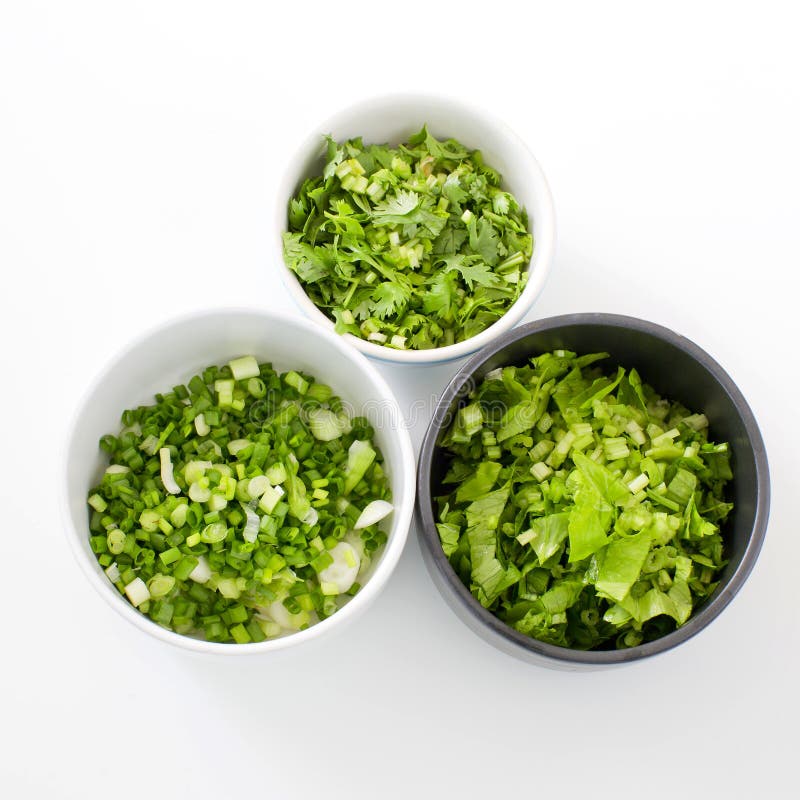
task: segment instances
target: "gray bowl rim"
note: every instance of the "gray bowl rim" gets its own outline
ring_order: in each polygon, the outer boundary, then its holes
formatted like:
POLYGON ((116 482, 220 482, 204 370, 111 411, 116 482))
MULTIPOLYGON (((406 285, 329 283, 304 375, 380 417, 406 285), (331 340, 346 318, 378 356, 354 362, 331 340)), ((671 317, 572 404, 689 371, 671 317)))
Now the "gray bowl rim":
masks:
POLYGON ((605 313, 577 313, 546 318, 523 325, 504 334, 472 356, 449 382, 439 400, 422 442, 417 470, 417 503, 420 539, 440 577, 446 582, 456 600, 467 615, 511 646, 565 665, 574 664, 598 666, 629 663, 670 650, 691 638, 711 623, 733 599, 751 572, 761 550, 768 522, 770 499, 770 481, 767 454, 757 422, 743 395, 728 374, 711 356, 692 341, 667 328, 639 318, 605 313), (480 605, 456 574, 443 552, 435 525, 430 487, 431 466, 437 439, 452 405, 473 375, 484 363, 510 344, 537 333, 573 326, 597 326, 625 328, 662 339, 693 358, 713 376, 731 400, 744 425, 753 454, 756 470, 756 513, 752 531, 740 564, 709 603, 680 628, 658 639, 628 649, 579 651, 542 642, 517 632, 480 605))

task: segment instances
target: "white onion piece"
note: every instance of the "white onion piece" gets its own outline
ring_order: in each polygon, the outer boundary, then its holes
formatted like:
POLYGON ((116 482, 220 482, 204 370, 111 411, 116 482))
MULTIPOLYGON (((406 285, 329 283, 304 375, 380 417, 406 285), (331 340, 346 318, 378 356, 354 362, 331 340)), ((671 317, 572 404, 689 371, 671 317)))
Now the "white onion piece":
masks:
POLYGON ((174 478, 169 448, 164 447, 160 449, 159 453, 161 465, 161 478, 165 488, 170 494, 180 494, 181 490, 174 478))
POLYGON ((318 521, 319 517, 318 510, 312 507, 309 510, 302 520, 303 524, 311 526, 315 525, 318 521))
POLYGON ((200 413, 195 417, 194 422, 195 427, 196 431, 199 436, 206 436, 210 431, 210 426, 206 423, 204 414, 200 413))
POLYGON ((333 563, 318 573, 321 587, 323 594, 328 595, 342 594, 350 589, 355 581, 360 568, 360 559, 354 547, 347 542, 341 541, 334 546, 328 553, 333 559, 333 563))
POLYGON ((137 607, 146 601, 150 599, 150 594, 147 586, 141 578, 137 577, 125 586, 125 592, 132 604, 137 607))
POLYGON ((275 623, 285 630, 297 630, 303 625, 310 621, 310 614, 306 611, 301 611, 297 614, 291 614, 281 600, 276 600, 264 609, 275 623))
POLYGON ((189 575, 190 579, 198 583, 206 583, 210 578, 212 573, 209 564, 203 555, 199 555, 197 564, 189 575))
POLYGON ((363 529, 380 521, 390 514, 393 510, 393 505, 387 501, 381 500, 376 500, 371 502, 364 508, 354 526, 355 530, 363 529))
POLYGON ((343 540, 351 545, 355 550, 360 560, 359 575, 364 575, 370 564, 371 560, 365 551, 365 544, 358 532, 351 530, 345 536, 343 540))
POLYGON ((266 608, 268 614, 274 622, 278 624, 281 628, 288 629, 292 628, 291 618, 289 612, 285 607, 281 601, 275 601, 266 608))
POLYGON ((251 506, 243 503, 241 505, 246 517, 246 523, 242 534, 245 541, 251 543, 256 541, 260 524, 260 519, 251 506))
POLYGON ((110 580, 115 583, 120 579, 120 572, 117 564, 114 562, 106 568, 105 572, 109 579, 110 580))

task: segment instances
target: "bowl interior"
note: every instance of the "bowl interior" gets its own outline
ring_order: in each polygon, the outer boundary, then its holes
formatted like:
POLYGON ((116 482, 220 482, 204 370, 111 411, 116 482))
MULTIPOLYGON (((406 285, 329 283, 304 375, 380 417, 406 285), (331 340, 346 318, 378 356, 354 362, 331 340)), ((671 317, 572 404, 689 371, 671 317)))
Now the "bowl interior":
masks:
MULTIPOLYGON (((534 237, 534 249, 529 268, 529 280, 521 297, 492 328, 506 329, 517 323, 528 306, 543 288, 552 259, 555 237, 552 198, 544 176, 537 162, 520 139, 502 123, 470 107, 437 97, 400 95, 373 99, 344 110, 325 122, 301 146, 286 170, 276 196, 273 223, 279 261, 283 265, 282 236, 287 227, 287 205, 290 197, 294 197, 303 181, 322 172, 325 153, 324 134, 340 140, 361 136, 365 143, 400 144, 426 124, 433 135, 439 138, 456 138, 468 147, 481 150, 487 163, 500 172, 504 188, 514 194, 528 212, 529 227, 534 237)), ((349 340, 369 355, 391 361, 431 362, 463 357, 488 342, 488 330, 465 342, 427 351, 398 351, 348 336, 349 340)), ((309 300, 295 274, 285 267, 284 278, 295 299, 312 318, 331 327, 333 323, 309 300)))
MULTIPOLYGON (((153 402, 153 395, 185 381, 208 365, 222 364, 239 355, 252 354, 261 361, 270 361, 279 370, 295 369, 305 371, 331 386, 354 413, 366 416, 375 429, 376 441, 383 453, 392 489, 395 512, 387 520, 388 541, 380 558, 371 563, 368 579, 387 565, 390 571, 403 546, 413 506, 413 457, 407 431, 403 427, 399 408, 382 380, 362 357, 305 321, 254 311, 225 311, 188 317, 170 324, 136 342, 110 365, 92 387, 77 415, 67 453, 68 460, 66 498, 70 535, 91 575, 99 578, 95 585, 117 609, 156 630, 150 630, 182 640, 190 638, 167 632, 133 609, 109 583, 90 548, 88 533, 87 490, 100 478, 107 462, 97 443, 104 433, 118 431, 123 409, 153 402)), ((372 591, 369 579, 360 593, 338 613, 308 630, 284 638, 298 639, 335 620, 352 606, 361 606, 372 591)), ((255 645, 236 646, 263 648, 269 641, 255 645)), ((207 648, 216 643, 201 642, 207 648)))
MULTIPOLYGON (((632 660, 673 646, 703 628, 730 600, 749 571, 761 545, 768 504, 767 466, 763 445, 756 423, 744 399, 724 371, 695 345, 673 333, 636 320, 559 323, 558 318, 528 325, 509 336, 521 337, 496 348, 472 373, 476 382, 495 367, 525 363, 531 356, 555 349, 567 349, 582 353, 607 351, 611 356, 600 364, 611 370, 618 365, 637 369, 643 380, 665 397, 683 402, 691 411, 704 412, 709 420, 710 436, 715 442, 727 441, 731 448, 734 479, 728 486, 729 499, 735 508, 724 529, 728 563, 721 573, 719 585, 682 628, 658 640, 623 651, 594 651, 584 654, 531 640, 499 622, 505 633, 519 645, 558 658, 600 662, 632 660)), ((420 493, 423 521, 432 519, 431 499, 441 494, 441 482, 450 461, 444 451, 433 444, 433 427, 422 449, 430 448, 430 473, 419 477, 428 484, 420 493)), ((456 588, 462 601, 473 605, 475 611, 484 611, 460 582, 443 555, 434 527, 427 523, 422 534, 438 569, 460 585, 463 592, 456 588)), ((437 431, 447 427, 452 414, 464 401, 473 383, 462 373, 454 380, 452 402, 438 409, 433 421, 437 431)))

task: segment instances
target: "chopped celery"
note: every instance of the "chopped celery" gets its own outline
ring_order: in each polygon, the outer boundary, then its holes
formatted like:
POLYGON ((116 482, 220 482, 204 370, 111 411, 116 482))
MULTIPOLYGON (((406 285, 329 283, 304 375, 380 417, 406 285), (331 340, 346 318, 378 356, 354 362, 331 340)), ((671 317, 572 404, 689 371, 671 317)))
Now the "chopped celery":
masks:
POLYGON ((632 370, 617 369, 611 377, 592 365, 606 354, 578 356, 565 350, 535 356, 528 365, 495 369, 474 389, 442 439, 451 463, 438 502, 438 529, 445 554, 478 601, 519 632, 560 646, 584 649, 613 646, 624 648, 657 638, 685 623, 695 606, 713 591, 715 575, 725 562, 721 527, 733 506, 725 501, 725 484, 732 476, 727 445, 708 441, 708 418, 660 397, 632 370))

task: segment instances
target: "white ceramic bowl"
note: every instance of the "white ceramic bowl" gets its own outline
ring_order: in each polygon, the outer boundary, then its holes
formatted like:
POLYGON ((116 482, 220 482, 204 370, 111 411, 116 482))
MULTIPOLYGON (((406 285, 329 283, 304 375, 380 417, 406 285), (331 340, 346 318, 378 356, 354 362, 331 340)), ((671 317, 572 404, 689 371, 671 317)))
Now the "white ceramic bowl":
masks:
POLYGON ((350 621, 374 601, 394 570, 406 540, 414 505, 415 465, 410 437, 397 402, 388 385, 366 358, 342 341, 340 337, 305 320, 253 309, 226 309, 192 314, 162 325, 134 341, 102 371, 88 391, 77 412, 66 449, 63 507, 69 543, 82 569, 94 587, 117 612, 140 629, 161 640, 196 651, 237 655, 275 651, 315 639, 350 621), (122 410, 153 401, 153 395, 186 380, 206 366, 224 363, 245 353, 273 363, 278 370, 303 369, 331 387, 352 409, 370 420, 390 478, 395 511, 387 520, 388 541, 380 557, 375 560, 360 592, 334 615, 307 629, 276 639, 242 645, 208 642, 166 630, 135 609, 107 579, 90 548, 86 499, 88 490, 98 481, 106 464, 97 443, 103 434, 118 431, 122 410))
POLYGON ((545 177, 538 163, 526 146, 505 124, 483 111, 443 97, 403 94, 370 99, 347 108, 316 127, 289 162, 275 193, 271 227, 274 241, 272 249, 273 259, 281 268, 284 281, 294 300, 308 317, 327 329, 333 329, 334 323, 309 299, 295 274, 284 265, 281 236, 287 229, 287 206, 305 179, 321 174, 324 163, 323 135, 331 134, 336 141, 361 136, 366 143, 400 144, 426 124, 433 135, 442 138, 455 138, 470 148, 481 150, 487 163, 501 173, 503 187, 512 193, 527 210, 534 238, 534 247, 527 284, 520 297, 499 320, 476 336, 462 342, 431 350, 396 350, 346 334, 342 337, 368 356, 389 362, 408 364, 433 364, 462 358, 476 351, 518 323, 541 293, 551 266, 555 245, 555 221, 552 197, 545 177))

